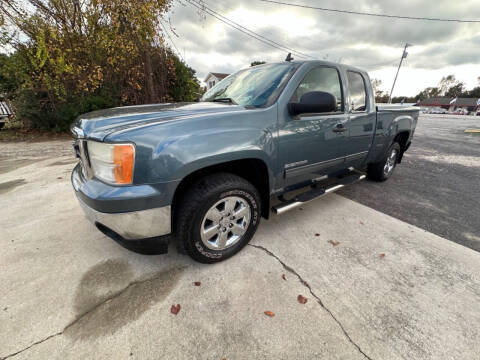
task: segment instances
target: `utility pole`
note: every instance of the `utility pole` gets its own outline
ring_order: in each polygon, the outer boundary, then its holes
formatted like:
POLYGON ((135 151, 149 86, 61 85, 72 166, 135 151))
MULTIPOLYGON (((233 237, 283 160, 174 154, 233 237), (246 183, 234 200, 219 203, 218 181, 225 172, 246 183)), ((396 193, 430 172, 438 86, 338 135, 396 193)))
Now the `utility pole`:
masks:
POLYGON ((392 104, 392 98, 393 92, 396 82, 400 69, 404 59, 407 58, 408 54, 408 52, 406 51, 409 46, 413 46, 410 44, 406 43, 403 51, 402 55, 397 71, 392 87, 389 97, 389 99, 388 103, 392 104))

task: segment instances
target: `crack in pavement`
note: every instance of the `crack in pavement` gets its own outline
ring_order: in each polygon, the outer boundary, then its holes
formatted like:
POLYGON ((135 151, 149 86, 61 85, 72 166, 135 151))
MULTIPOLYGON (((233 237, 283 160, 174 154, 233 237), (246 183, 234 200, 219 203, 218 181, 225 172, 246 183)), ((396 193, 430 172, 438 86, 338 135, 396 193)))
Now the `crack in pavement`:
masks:
POLYGON ((124 288, 113 294, 109 297, 95 305, 91 308, 83 313, 68 324, 60 331, 54 334, 50 335, 43 339, 39 340, 20 350, 16 352, 7 355, 3 357, 0 356, 0 360, 4 360, 15 356, 27 350, 48 340, 61 335, 68 329, 73 326, 81 320, 86 316, 93 312, 104 304, 120 296, 130 288, 136 285, 154 281, 160 278, 162 275, 157 276, 141 280, 134 281, 130 283, 124 288))
POLYGON ((320 305, 331 317, 337 324, 340 328, 347 339, 366 359, 372 360, 360 347, 351 337, 340 322, 331 311, 332 310, 328 309, 320 298, 320 297, 315 294, 312 289, 308 282, 303 279, 293 268, 289 266, 285 263, 277 256, 272 252, 266 248, 262 246, 258 245, 249 244, 247 245, 263 251, 270 256, 276 259, 284 268, 284 269, 293 274, 298 278, 299 282, 307 288, 312 296, 315 298, 320 305))
POLYGON ((52 338, 62 334, 64 332, 62 331, 57 333, 56 333, 49 336, 41 340, 35 342, 25 348, 18 351, 5 356, 6 357, 0 357, 0 360, 4 360, 8 358, 13 357, 31 348, 32 347, 42 343, 52 338))
MULTIPOLYGON (((144 283, 154 281, 160 278, 162 275, 131 282, 126 287, 100 302, 74 319, 74 320, 65 326, 62 331, 56 333, 48 336, 45 338, 35 342, 24 348, 16 352, 12 353, 0 358, 0 360, 5 360, 15 356, 33 347, 53 338, 61 335, 68 329, 73 326, 89 314, 93 312, 104 304, 120 296, 126 291, 133 286, 144 283)), ((294 269, 283 262, 279 257, 263 246, 248 244, 250 246, 263 251, 270 256, 276 259, 284 268, 286 270, 296 276, 301 284, 305 286, 320 305, 331 317, 338 325, 349 342, 368 360, 372 360, 360 347, 350 336, 341 323, 329 309, 325 306, 323 302, 313 291, 309 283, 302 278, 294 269)))

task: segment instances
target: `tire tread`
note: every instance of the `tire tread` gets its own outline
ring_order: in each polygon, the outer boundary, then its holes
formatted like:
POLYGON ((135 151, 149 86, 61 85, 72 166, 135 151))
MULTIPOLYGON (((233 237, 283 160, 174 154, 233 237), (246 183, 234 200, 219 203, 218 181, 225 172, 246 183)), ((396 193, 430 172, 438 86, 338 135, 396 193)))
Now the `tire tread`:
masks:
MULTIPOLYGON (((259 207, 261 206, 259 193, 253 185, 246 180, 236 175, 229 173, 214 173, 201 178, 195 183, 190 186, 180 200, 180 204, 178 208, 175 234, 179 251, 187 254, 195 260, 204 263, 212 263, 220 261, 214 258, 209 258, 201 254, 195 247, 191 238, 193 220, 200 207, 209 197, 214 195, 220 191, 228 190, 234 188, 246 190, 252 193, 256 199, 259 207)), ((246 245, 246 242, 243 246, 238 248, 235 252, 221 258, 222 261, 233 255, 246 245)))
POLYGON ((389 148, 383 160, 379 162, 375 163, 369 164, 367 168, 367 174, 368 178, 374 181, 379 182, 383 182, 387 180, 391 175, 391 173, 389 177, 385 177, 384 171, 383 171, 387 158, 391 151, 394 147, 397 148, 399 154, 401 150, 401 149, 399 144, 395 141, 389 148))

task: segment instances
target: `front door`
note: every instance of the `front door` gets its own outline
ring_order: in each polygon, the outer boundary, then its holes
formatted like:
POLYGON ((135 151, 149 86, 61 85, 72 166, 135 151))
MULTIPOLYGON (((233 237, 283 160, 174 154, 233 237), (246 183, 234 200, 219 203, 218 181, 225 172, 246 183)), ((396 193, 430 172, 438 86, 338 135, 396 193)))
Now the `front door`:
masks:
POLYGON ((313 91, 321 91, 331 93, 337 97, 337 111, 331 113, 305 114, 300 115, 295 118, 287 114, 283 120, 279 122, 279 153, 280 165, 283 166, 285 190, 295 185, 303 184, 333 171, 344 167, 344 159, 339 152, 339 146, 345 134, 338 130, 348 121, 348 115, 344 111, 344 105, 342 85, 339 73, 336 68, 327 66, 319 66, 308 71, 294 92, 290 102, 298 102, 303 94, 313 91))

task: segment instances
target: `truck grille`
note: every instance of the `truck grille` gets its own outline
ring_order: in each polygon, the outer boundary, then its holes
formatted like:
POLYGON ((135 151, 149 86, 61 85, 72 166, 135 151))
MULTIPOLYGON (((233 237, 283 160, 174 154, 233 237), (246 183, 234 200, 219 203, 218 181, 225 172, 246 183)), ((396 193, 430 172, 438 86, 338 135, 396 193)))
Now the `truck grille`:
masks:
POLYGON ((82 173, 85 179, 90 179, 93 175, 90 162, 89 160, 88 153, 87 141, 82 139, 76 139, 73 144, 75 155, 79 160, 80 162, 82 173))

